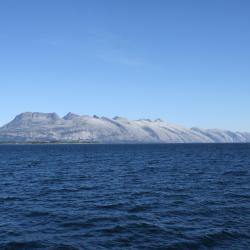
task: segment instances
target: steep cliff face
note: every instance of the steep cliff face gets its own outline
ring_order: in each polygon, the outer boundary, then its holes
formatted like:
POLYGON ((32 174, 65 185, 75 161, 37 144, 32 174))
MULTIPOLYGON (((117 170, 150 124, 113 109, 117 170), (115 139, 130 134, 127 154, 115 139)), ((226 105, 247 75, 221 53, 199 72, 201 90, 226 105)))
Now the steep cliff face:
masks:
POLYGON ((162 119, 152 120, 147 119, 135 120, 130 120, 120 117, 111 118, 85 115, 80 115, 69 113, 65 116, 61 118, 55 113, 36 113, 26 112, 15 117, 13 121, 0 128, 0 141, 21 141, 25 142, 30 141, 92 141, 107 143, 191 143, 200 142, 205 143, 228 142, 250 142, 250 133, 243 133, 212 129, 207 130, 196 128, 189 129, 160 120, 162 119))

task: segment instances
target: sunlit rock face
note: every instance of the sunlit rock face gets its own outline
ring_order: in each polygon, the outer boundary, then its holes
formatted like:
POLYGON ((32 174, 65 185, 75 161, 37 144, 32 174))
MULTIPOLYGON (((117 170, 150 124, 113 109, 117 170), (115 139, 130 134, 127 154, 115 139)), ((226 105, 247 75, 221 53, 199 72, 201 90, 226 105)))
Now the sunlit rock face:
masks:
POLYGON ((113 118, 84 115, 78 115, 73 113, 69 113, 61 118, 55 113, 26 112, 15 117, 11 122, 0 128, 0 141, 20 142, 37 141, 41 141, 86 142, 115 143, 227 143, 250 142, 250 133, 234 132, 215 129, 186 128, 166 122, 160 119, 152 120, 148 119, 132 120, 117 116, 113 118))

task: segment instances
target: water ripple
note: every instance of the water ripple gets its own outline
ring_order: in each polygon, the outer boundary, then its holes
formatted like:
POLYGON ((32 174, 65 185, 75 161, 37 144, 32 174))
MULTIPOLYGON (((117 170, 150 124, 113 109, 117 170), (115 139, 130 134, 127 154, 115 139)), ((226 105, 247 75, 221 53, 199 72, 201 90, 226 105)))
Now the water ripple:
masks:
POLYGON ((1 176, 0 189, 0 249, 7 250, 30 249, 61 250, 146 249, 248 249, 250 244, 250 170, 250 144, 213 144, 197 144, 172 145, 8 145, 0 145, 0 172, 1 176))

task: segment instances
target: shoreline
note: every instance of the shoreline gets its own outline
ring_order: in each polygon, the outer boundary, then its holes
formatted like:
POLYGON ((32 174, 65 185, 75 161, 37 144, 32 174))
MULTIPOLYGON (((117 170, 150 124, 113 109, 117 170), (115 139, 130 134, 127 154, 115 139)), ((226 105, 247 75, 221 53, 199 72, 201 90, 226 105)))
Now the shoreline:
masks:
POLYGON ((66 142, 44 142, 40 141, 38 142, 0 142, 0 145, 197 145, 207 145, 222 144, 220 145, 226 144, 231 145, 236 144, 250 144, 250 142, 172 142, 174 143, 168 142, 120 142, 115 142, 111 143, 105 142, 76 142, 72 141, 66 142))

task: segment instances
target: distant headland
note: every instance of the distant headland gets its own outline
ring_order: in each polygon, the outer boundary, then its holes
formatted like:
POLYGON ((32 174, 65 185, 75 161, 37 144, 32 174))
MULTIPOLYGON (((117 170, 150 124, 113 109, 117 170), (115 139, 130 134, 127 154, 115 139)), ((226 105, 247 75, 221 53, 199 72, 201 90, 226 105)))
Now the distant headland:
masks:
POLYGON ((0 128, 0 143, 25 143, 38 144, 51 143, 55 144, 70 143, 246 143, 250 142, 250 133, 244 132, 234 132, 226 130, 214 129, 187 128, 164 121, 160 119, 152 120, 148 119, 130 120, 126 118, 116 116, 112 118, 84 115, 78 115, 73 113, 69 113, 63 117, 59 117, 56 113, 25 112, 18 115, 9 123, 0 128))

